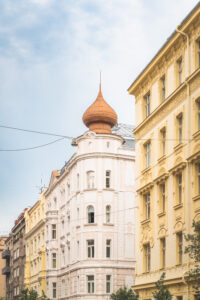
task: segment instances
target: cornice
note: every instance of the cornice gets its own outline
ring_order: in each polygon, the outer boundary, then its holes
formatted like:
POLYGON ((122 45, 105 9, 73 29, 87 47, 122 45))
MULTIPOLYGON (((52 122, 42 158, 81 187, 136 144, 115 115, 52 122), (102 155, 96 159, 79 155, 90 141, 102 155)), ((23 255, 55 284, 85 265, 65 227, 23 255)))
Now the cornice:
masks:
POLYGON ((154 182, 157 184, 159 184, 163 182, 169 177, 169 173, 167 172, 165 173, 160 175, 154 179, 154 182))
POLYGON ((28 239, 31 235, 35 233, 35 231, 37 231, 41 226, 45 224, 45 219, 41 219, 30 231, 25 234, 25 239, 28 239))
POLYGON ((150 190, 153 186, 153 182, 149 182, 149 183, 143 186, 137 190, 136 191, 137 193, 144 194, 150 190))
POLYGON ((169 173, 176 174, 183 170, 186 166, 186 162, 180 162, 180 163, 176 165, 168 171, 171 172, 169 173))
POLYGON ((188 156, 187 161, 192 163, 200 161, 200 149, 199 151, 195 153, 189 157, 188 156))

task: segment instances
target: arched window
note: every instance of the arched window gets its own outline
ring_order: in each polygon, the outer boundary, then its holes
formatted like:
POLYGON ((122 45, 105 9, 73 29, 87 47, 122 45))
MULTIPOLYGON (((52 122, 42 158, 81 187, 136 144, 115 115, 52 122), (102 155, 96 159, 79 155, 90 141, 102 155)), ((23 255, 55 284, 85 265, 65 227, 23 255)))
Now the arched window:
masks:
POLYGON ((94 183, 95 180, 94 171, 88 171, 87 174, 87 188, 90 189, 94 188, 95 184, 94 183))
POLYGON ((111 186, 111 171, 110 170, 106 170, 106 183, 105 181, 106 188, 110 188, 111 186))
POLYGON ((94 208, 91 204, 90 207, 89 205, 87 209, 88 217, 88 223, 94 223, 94 208))
POLYGON ((110 212, 111 214, 111 207, 112 206, 108 205, 106 207, 106 223, 110 223, 111 219, 110 212))

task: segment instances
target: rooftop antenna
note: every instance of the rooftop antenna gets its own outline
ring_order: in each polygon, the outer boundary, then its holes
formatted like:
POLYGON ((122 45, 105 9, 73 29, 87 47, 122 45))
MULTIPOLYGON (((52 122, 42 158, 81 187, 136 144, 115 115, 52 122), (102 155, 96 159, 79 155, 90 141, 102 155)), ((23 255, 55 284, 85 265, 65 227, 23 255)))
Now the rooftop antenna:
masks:
POLYGON ((43 184, 42 178, 41 177, 41 181, 39 186, 36 186, 37 189, 39 189, 39 194, 44 190, 42 189, 46 186, 43 184))

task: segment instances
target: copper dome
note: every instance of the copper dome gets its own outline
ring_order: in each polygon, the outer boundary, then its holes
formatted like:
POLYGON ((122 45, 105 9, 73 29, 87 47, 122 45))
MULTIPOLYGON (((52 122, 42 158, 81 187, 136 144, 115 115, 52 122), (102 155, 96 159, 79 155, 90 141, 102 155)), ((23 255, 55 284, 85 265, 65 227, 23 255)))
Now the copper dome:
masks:
POLYGON ((104 99, 102 95, 101 89, 101 85, 100 83, 99 91, 98 95, 95 101, 85 112, 82 119, 83 119, 84 124, 89 128, 89 130, 93 131, 98 134, 107 134, 111 133, 111 129, 117 122, 117 115, 114 110, 110 107, 104 99))

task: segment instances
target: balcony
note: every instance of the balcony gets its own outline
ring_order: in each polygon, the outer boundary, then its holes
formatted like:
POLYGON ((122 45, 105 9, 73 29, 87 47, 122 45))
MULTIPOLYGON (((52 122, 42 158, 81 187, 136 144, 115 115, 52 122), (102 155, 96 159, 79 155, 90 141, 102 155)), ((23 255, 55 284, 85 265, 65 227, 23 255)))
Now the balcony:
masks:
POLYGON ((10 251, 11 250, 7 249, 3 251, 2 254, 2 258, 5 259, 9 258, 10 256, 10 251))
POLYGON ((10 273, 10 266, 5 266, 2 270, 2 274, 5 275, 9 275, 10 273))

